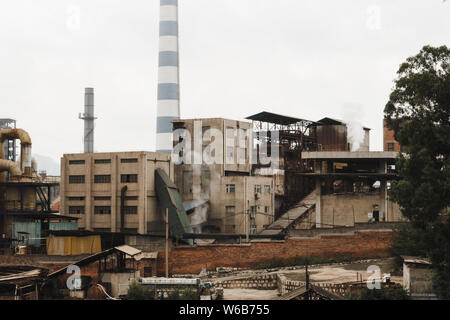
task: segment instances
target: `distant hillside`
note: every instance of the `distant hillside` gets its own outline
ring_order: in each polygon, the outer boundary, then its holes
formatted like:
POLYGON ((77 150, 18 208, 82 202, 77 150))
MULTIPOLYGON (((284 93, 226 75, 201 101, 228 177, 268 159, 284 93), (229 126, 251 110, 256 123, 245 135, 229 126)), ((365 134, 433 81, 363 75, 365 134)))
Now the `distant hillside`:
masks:
POLYGON ((47 174, 48 175, 54 175, 59 176, 60 174, 60 164, 52 158, 45 156, 44 156, 37 154, 33 154, 32 157, 36 159, 37 163, 38 171, 46 170, 47 174))

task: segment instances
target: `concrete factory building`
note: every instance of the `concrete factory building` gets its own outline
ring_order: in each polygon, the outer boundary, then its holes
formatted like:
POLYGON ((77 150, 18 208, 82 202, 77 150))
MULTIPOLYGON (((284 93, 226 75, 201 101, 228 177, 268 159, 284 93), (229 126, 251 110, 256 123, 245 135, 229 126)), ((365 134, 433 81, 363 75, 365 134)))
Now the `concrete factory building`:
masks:
POLYGON ((247 232, 254 234, 259 232, 273 222, 274 216, 274 189, 273 176, 252 175, 252 140, 251 123, 220 118, 207 118, 203 119, 182 119, 173 121, 174 130, 175 174, 175 183, 179 189, 184 202, 190 202, 197 205, 196 211, 191 216, 191 223, 194 229, 207 233, 238 233, 243 234, 247 232), (208 162, 205 158, 210 156, 215 159, 213 163, 208 162), (218 143, 214 149, 209 147, 214 141, 218 143))
POLYGON ((144 234, 152 232, 160 232, 164 231, 163 213, 159 207, 155 190, 155 169, 162 168, 172 180, 174 175, 169 154, 142 152, 97 153, 65 154, 61 160, 61 214, 70 216, 77 217, 80 229, 98 231, 124 232, 144 234))

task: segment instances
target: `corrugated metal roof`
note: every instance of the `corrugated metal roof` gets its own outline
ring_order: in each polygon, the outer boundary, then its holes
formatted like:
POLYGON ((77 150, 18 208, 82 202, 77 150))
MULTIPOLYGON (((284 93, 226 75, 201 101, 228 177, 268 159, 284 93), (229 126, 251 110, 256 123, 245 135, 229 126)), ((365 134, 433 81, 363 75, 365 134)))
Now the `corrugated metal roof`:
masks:
POLYGON ((142 251, 133 247, 127 245, 124 245, 113 248, 128 255, 132 257, 138 254, 142 253, 142 251))
POLYGON ((247 119, 255 121, 259 121, 278 124, 283 125, 288 125, 300 122, 307 121, 313 123, 313 121, 287 116, 277 114, 269 112, 264 111, 257 114, 253 115, 252 115, 246 118, 247 119))
POLYGON ((140 261, 142 259, 157 259, 158 255, 158 252, 141 252, 141 253, 134 256, 134 258, 136 261, 140 261))
POLYGON ((404 262, 404 263, 408 263, 421 264, 431 265, 431 263, 429 259, 421 257, 407 256, 401 256, 404 262))

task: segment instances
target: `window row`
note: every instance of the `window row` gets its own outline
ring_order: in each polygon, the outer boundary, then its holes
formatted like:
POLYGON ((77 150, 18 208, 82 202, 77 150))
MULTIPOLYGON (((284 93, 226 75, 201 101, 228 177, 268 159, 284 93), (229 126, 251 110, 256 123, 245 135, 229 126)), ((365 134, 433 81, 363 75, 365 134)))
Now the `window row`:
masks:
MULTIPOLYGON (((226 184, 226 193, 234 193, 235 191, 235 184, 226 184)), ((254 192, 257 193, 261 193, 261 185, 254 185, 254 192)), ((264 192, 267 193, 271 193, 271 186, 269 185, 264 185, 264 192)))
MULTIPOLYGON (((237 213, 236 212, 235 206, 226 206, 225 209, 226 216, 231 217, 229 216, 233 216, 237 213)), ((257 211, 258 213, 257 209, 259 209, 259 206, 250 206, 250 211, 249 209, 251 219, 255 219, 256 217, 257 211)), ((264 206, 264 214, 270 214, 270 206, 264 206)))
MULTIPOLYGON (((111 206, 94 206, 94 214, 111 214, 111 206)), ((69 214, 85 214, 85 206, 69 206, 69 214)), ((134 215, 138 213, 138 207, 136 206, 124 206, 123 211, 124 214, 134 215)))
MULTIPOLYGON (((119 160, 122 163, 136 163, 138 162, 138 158, 124 158, 119 160)), ((94 159, 94 163, 97 164, 109 164, 111 163, 111 159, 94 159)), ((76 159, 74 160, 69 160, 69 165, 78 165, 85 164, 85 160, 76 159)))
MULTIPOLYGON (((138 181, 138 175, 136 174, 121 174, 120 177, 121 183, 137 183, 138 181)), ((84 184, 85 182, 85 176, 83 175, 70 175, 69 178, 69 184, 84 184)), ((94 175, 94 183, 111 183, 111 175, 94 175)))
MULTIPOLYGON (((111 196, 94 196, 94 200, 97 201, 107 201, 111 200, 111 196)), ((85 199, 85 197, 81 196, 77 197, 68 197, 68 200, 71 201, 84 201, 85 199)), ((137 200, 140 198, 137 196, 125 196, 125 200, 137 200)))

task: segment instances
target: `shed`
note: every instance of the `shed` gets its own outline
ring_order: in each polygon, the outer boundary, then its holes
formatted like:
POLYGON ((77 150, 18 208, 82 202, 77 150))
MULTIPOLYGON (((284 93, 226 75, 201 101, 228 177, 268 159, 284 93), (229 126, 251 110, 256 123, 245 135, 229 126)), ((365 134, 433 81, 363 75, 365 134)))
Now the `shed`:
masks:
POLYGON ((431 262, 427 259, 422 257, 402 256, 403 260, 403 286, 406 291, 410 294, 413 299, 425 300, 428 299, 436 299, 436 296, 433 291, 432 284, 432 279, 433 275, 432 266, 431 262))

